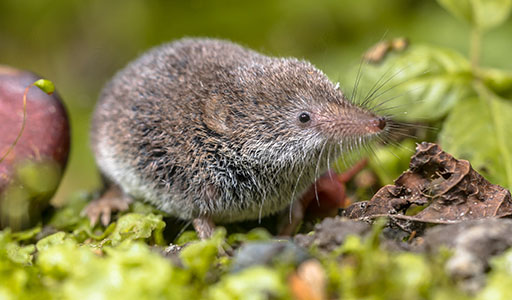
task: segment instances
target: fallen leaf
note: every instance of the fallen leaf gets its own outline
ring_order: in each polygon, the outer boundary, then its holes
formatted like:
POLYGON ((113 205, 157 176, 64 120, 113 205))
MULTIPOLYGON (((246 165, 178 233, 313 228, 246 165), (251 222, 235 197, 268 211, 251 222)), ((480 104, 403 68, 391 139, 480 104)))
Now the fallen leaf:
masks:
POLYGON ((460 221, 492 217, 496 218, 510 216, 512 212, 512 202, 510 192, 501 186, 491 184, 482 176, 473 170, 469 162, 465 160, 458 160, 444 151, 436 144, 423 142, 417 146, 416 153, 411 159, 409 169, 395 180, 395 185, 384 186, 374 196, 371 201, 355 203, 344 212, 344 216, 354 219, 371 219, 382 216, 389 217, 393 223, 409 233, 415 230, 422 230, 428 223, 444 224, 455 223, 460 221), (425 207, 415 215, 406 215, 411 207, 425 207))

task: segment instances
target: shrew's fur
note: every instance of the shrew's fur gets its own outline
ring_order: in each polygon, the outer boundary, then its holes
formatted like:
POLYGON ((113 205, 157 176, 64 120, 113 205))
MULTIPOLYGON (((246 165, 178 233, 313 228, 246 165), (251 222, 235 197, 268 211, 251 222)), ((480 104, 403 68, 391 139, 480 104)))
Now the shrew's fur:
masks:
POLYGON ((208 39, 184 39, 152 49, 120 71, 104 89, 93 116, 91 136, 92 147, 101 172, 128 195, 148 201, 167 213, 185 219, 207 216, 217 223, 253 219, 280 211, 302 194, 327 167, 327 162, 346 149, 386 130, 386 121, 367 110, 349 102, 325 75, 308 62, 290 58, 268 57, 227 41, 208 39), (302 123, 300 117, 305 112, 310 120, 302 123))

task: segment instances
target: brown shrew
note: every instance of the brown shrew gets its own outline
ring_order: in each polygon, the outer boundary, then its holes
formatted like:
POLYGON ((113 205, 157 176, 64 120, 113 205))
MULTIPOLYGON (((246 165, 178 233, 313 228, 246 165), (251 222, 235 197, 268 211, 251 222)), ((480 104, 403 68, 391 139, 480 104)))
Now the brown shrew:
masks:
POLYGON ((213 224, 255 219, 282 211, 303 194, 307 189, 328 167, 328 163, 347 150, 357 147, 373 137, 389 131, 388 118, 376 116, 370 109, 354 104, 319 70, 309 62, 292 58, 269 57, 228 41, 202 38, 180 40, 151 49, 116 74, 103 90, 92 119, 91 142, 97 164, 110 189, 99 199, 91 203, 86 212, 94 223, 99 218, 108 223, 111 209, 125 209, 130 199, 141 199, 178 218, 192 220, 200 236, 207 237, 212 231, 213 224))

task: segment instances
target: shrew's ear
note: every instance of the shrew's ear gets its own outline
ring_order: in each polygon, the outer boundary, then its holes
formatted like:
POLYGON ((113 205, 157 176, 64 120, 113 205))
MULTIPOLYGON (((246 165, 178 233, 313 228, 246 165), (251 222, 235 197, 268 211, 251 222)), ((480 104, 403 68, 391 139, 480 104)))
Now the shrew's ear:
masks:
POLYGON ((225 104, 219 96, 212 96, 211 98, 204 102, 202 109, 203 113, 203 121, 209 129, 219 134, 227 135, 231 134, 233 130, 230 125, 232 118, 228 109, 227 109, 225 104))

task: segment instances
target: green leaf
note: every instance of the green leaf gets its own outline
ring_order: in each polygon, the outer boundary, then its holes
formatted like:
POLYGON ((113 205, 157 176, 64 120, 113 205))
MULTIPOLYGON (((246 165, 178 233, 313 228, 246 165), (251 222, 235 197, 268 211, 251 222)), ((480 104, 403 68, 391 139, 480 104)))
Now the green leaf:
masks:
POLYGON ((458 104, 453 110, 445 122, 439 137, 440 143, 444 150, 453 155, 458 159, 465 159, 469 161, 475 170, 482 174, 492 183, 501 185, 508 188, 512 188, 512 118, 512 103, 492 96, 489 92, 481 96, 484 97, 466 99, 458 104))
POLYGON ((512 72, 496 69, 482 69, 479 71, 479 75, 482 79, 486 87, 490 89, 500 97, 508 99, 512 99, 512 72))
POLYGON ((178 237, 177 237, 173 243, 177 245, 182 246, 186 244, 191 242, 198 241, 199 239, 196 232, 197 231, 189 230, 184 232, 178 237))
POLYGON ((24 246, 19 246, 16 242, 12 242, 10 230, 6 229, 0 232, 0 299, 51 299, 48 292, 44 288, 37 270, 32 265, 35 248, 33 244, 24 246))
POLYGON ((193 299, 199 299, 196 293, 189 284, 190 276, 184 270, 174 267, 171 262, 152 250, 150 246, 142 243, 126 240, 115 247, 105 247, 103 254, 89 245, 79 244, 70 239, 41 248, 36 264, 43 282, 54 298, 59 299, 193 299))
POLYGON ((131 212, 142 214, 159 214, 164 216, 162 217, 164 217, 168 216, 163 212, 162 211, 157 209, 154 205, 140 201, 136 201, 130 205, 130 208, 131 212))
POLYGON ((26 230, 13 233, 12 234, 12 239, 18 241, 27 241, 32 239, 36 237, 37 234, 41 232, 42 229, 40 225, 38 225, 34 227, 26 230))
POLYGON ((479 29, 486 30, 499 25, 505 22, 509 15, 512 7, 512 0, 438 0, 439 4, 456 17, 465 21, 479 29))
POLYGON ((219 226, 215 231, 211 239, 192 242, 180 252, 180 256, 186 268, 198 277, 202 279, 206 276, 207 272, 212 269, 221 245, 223 244, 226 233, 225 229, 219 226))
POLYGON ((75 193, 67 201, 65 206, 59 208, 51 218, 48 224, 59 230, 73 230, 79 227, 80 224, 90 224, 89 220, 85 217, 80 215, 81 213, 92 197, 91 195, 83 193, 75 193))
POLYGON ((391 145, 382 146, 376 149, 375 154, 370 157, 370 165, 380 179, 381 184, 392 184, 395 179, 408 169, 410 157, 414 153, 415 145, 415 141, 408 139, 401 142, 399 146, 391 145))
POLYGON ((50 248, 51 246, 58 245, 64 243, 66 237, 66 233, 64 232, 58 232, 44 238, 40 240, 36 243, 36 247, 39 252, 43 251, 46 249, 50 248))
POLYGON ((162 216, 152 214, 144 215, 136 213, 130 213, 120 217, 116 224, 114 231, 107 237, 112 243, 112 245, 116 245, 125 240, 129 240, 148 239, 153 236, 156 243, 159 244, 163 243, 163 239, 162 232, 165 226, 165 222, 162 220, 162 216))
POLYGON ((6 245, 6 249, 8 258, 12 261, 19 264, 30 265, 32 264, 32 260, 33 254, 35 250, 35 245, 20 246, 14 243, 10 243, 6 245))
POLYGON ((255 228, 250 231, 246 233, 235 233, 230 235, 227 240, 228 244, 233 245, 240 244, 251 241, 261 241, 270 240, 272 236, 268 232, 268 231, 262 228, 255 228))
POLYGON ((79 247, 76 242, 70 239, 64 240, 60 240, 60 236, 54 235, 49 237, 48 241, 44 243, 44 246, 37 245, 42 249, 39 253, 36 263, 44 275, 59 279, 63 279, 75 272, 79 266, 90 264, 95 256, 89 249, 79 247))
POLYGON ((277 270, 273 270, 267 267, 257 266, 242 271, 239 273, 225 275, 220 282, 211 287, 209 291, 209 299, 217 300, 232 299, 249 299, 253 300, 276 299, 284 299, 288 298, 286 287, 286 283, 282 275, 279 274, 277 270))
POLYGON ((471 24, 473 19, 473 13, 471 0, 438 0, 437 2, 449 12, 456 17, 471 24))
POLYGON ((39 88, 44 92, 50 95, 55 91, 55 87, 53 83, 49 80, 45 79, 40 79, 33 83, 33 85, 38 87, 39 88))
POLYGON ((491 269, 485 286, 477 295, 476 299, 480 300, 493 299, 512 299, 512 288, 511 290, 512 282, 512 250, 510 249, 503 254, 497 257, 494 257, 491 261, 491 269))
POLYGON ((446 115, 459 100, 475 94, 472 85, 473 76, 471 72, 470 65, 466 58, 453 50, 424 46, 413 46, 401 53, 392 55, 380 65, 370 65, 362 71, 366 78, 362 79, 360 90, 358 94, 363 100, 368 97, 376 98, 370 102, 374 105, 382 102, 384 108, 397 108, 383 111, 385 113, 391 112, 395 118, 407 121, 430 121, 437 120, 446 115))

